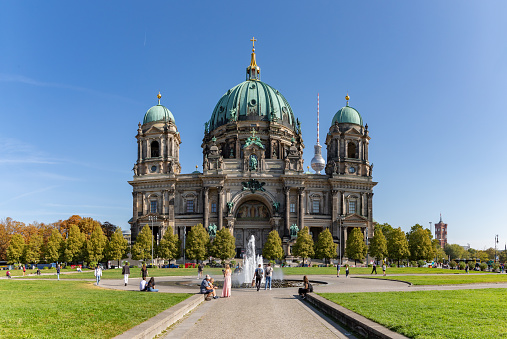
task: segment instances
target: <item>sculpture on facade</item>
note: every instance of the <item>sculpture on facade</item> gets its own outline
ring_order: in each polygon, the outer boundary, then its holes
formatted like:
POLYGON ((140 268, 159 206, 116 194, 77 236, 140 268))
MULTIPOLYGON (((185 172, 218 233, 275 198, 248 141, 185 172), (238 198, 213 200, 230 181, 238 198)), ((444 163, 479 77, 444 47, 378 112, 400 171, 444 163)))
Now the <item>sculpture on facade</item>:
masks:
POLYGON ((278 202, 274 202, 272 205, 275 213, 278 213, 279 211, 280 203, 278 202))
POLYGON ((210 237, 215 237, 216 235, 217 229, 217 225, 213 224, 210 224, 208 227, 208 233, 210 237))
POLYGON ((253 193, 255 193, 255 191, 265 191, 265 188, 263 187, 265 184, 265 182, 260 182, 255 179, 251 179, 247 182, 242 182, 243 188, 242 190, 249 190, 253 193))
POLYGON ((234 202, 232 201, 228 202, 227 201, 228 214, 231 215, 232 213, 233 208, 234 204, 234 202))
POLYGON ((290 227, 290 236, 294 238, 295 237, 297 237, 297 234, 299 230, 298 226, 296 224, 292 224, 290 227))
POLYGON ((256 155, 252 154, 251 156, 250 154, 250 162, 249 164, 250 170, 257 170, 258 165, 258 161, 256 155))

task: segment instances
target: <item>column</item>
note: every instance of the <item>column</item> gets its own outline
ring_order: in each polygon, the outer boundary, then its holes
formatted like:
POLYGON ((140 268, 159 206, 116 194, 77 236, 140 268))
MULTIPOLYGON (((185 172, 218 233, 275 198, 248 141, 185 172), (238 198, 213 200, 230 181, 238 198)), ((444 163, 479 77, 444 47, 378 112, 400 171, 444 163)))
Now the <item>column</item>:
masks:
POLYGON ((217 205, 218 213, 218 230, 222 230, 223 220, 222 195, 223 187, 218 187, 218 201, 217 205))
POLYGON ((142 157, 142 140, 138 139, 138 163, 140 164, 142 157))
POLYGON ((372 214, 372 198, 374 193, 368 193, 368 213, 367 217, 369 221, 373 221, 372 214))
POLYGON ((359 140, 358 158, 359 160, 363 160, 363 145, 362 140, 359 140))
POLYGON ((132 193, 133 201, 133 223, 135 223, 138 217, 138 202, 137 193, 135 192, 132 193))
POLYGON ((332 190, 332 207, 331 211, 332 217, 332 224, 335 228, 330 230, 332 235, 337 236, 339 236, 336 231, 337 228, 336 225, 339 213, 338 198, 338 191, 336 190, 332 190))
POLYGON ((203 214, 203 225, 206 229, 208 228, 209 218, 209 205, 208 207, 209 201, 208 197, 209 189, 208 187, 204 187, 204 191, 203 214))
POLYGON ((340 203, 341 207, 340 212, 341 215, 345 215, 346 214, 345 201, 344 192, 342 191, 340 191, 340 201, 341 199, 340 203))
POLYGON ((284 232, 286 236, 289 236, 290 234, 290 188, 288 187, 284 187, 285 197, 285 232, 284 232))
POLYGON ((298 223, 299 221, 299 226, 298 224, 300 231, 304 226, 304 187, 302 187, 298 189, 299 208, 299 212, 298 214, 299 218, 298 223))
POLYGON ((165 215, 166 205, 166 192, 168 191, 164 190, 162 192, 162 197, 161 201, 162 199, 161 212, 160 210, 161 215, 165 215))

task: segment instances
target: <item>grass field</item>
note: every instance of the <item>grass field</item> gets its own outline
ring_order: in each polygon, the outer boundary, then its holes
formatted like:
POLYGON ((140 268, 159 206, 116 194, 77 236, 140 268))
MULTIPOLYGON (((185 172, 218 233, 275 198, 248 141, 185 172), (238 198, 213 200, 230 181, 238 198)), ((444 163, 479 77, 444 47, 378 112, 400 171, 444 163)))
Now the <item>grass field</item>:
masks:
MULTIPOLYGON (((465 271, 434 268, 389 268, 387 268, 387 274, 465 274, 465 271)), ((286 267, 282 268, 285 275, 310 275, 314 274, 319 275, 336 275, 336 267, 286 267)), ((372 268, 364 267, 350 267, 350 275, 370 275, 372 268)), ((340 275, 345 275, 345 269, 343 266, 341 269, 340 275)), ((378 266, 376 271, 382 274, 382 268, 378 266)), ((469 276, 473 272, 482 273, 486 273, 484 272, 470 271, 469 276)))
POLYGON ((101 289, 89 282, 75 281, 42 281, 13 279, 0 281, 0 308, 2 312, 0 319, 0 338, 111 338, 154 316, 164 310, 188 298, 192 294, 147 293, 101 289))
POLYGON ((414 285, 437 285, 460 284, 492 283, 507 283, 507 274, 496 274, 482 274, 468 275, 464 274, 454 275, 441 275, 421 276, 417 275, 397 276, 392 277, 388 276, 384 277, 382 276, 374 277, 370 277, 373 279, 378 278, 382 278, 392 280, 400 280, 412 283, 414 285))
POLYGON ((507 289, 481 289, 479 290, 432 291, 402 292, 364 293, 318 293, 323 297, 347 308, 410 338, 475 338, 479 339, 492 338, 507 338, 507 328, 504 324, 507 317, 507 289))

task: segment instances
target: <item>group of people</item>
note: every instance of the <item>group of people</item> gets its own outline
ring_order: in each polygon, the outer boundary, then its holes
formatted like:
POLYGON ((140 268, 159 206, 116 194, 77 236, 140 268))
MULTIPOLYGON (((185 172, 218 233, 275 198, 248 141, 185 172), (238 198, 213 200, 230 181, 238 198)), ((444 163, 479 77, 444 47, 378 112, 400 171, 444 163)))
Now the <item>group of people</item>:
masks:
POLYGON ((268 263, 268 264, 265 270, 263 269, 261 264, 260 263, 254 272, 254 281, 252 281, 252 286, 255 282, 255 286, 257 289, 257 291, 259 291, 261 286, 262 278, 265 277, 265 289, 266 291, 269 285, 269 290, 271 290, 272 284, 272 278, 273 268, 271 267, 271 263, 268 263))
MULTIPOLYGON (((373 262, 372 266, 372 270, 371 274, 375 273, 376 275, 377 273, 377 267, 375 262, 373 262)), ((384 276, 386 276, 386 266, 385 261, 382 265, 383 275, 384 276)), ((349 266, 347 263, 345 266, 346 278, 349 276, 349 266)), ((340 277, 340 273, 341 265, 339 264, 337 264, 337 277, 340 277)))

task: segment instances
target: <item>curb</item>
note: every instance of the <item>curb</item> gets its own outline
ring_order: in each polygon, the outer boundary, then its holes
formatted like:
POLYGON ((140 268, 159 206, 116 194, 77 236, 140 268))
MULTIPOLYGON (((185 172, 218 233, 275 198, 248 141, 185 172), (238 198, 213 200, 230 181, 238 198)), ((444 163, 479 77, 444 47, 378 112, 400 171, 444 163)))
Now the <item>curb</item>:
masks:
POLYGON ((413 284, 412 283, 407 281, 394 279, 376 278, 372 278, 356 276, 351 278, 364 279, 370 279, 375 280, 373 279, 387 281, 392 281, 404 283, 410 285, 408 286, 413 286, 413 284))
POLYGON ((197 294, 164 311, 127 331, 113 338, 120 339, 134 338, 139 339, 152 338, 159 334, 173 324, 182 318, 186 314, 194 309, 203 302, 203 294, 197 294))
POLYGON ((313 293, 306 294, 306 300, 313 305, 337 321, 345 325, 362 336, 369 338, 380 338, 384 339, 393 338, 400 339, 408 337, 392 331, 387 328, 364 317, 356 313, 341 306, 313 293))

